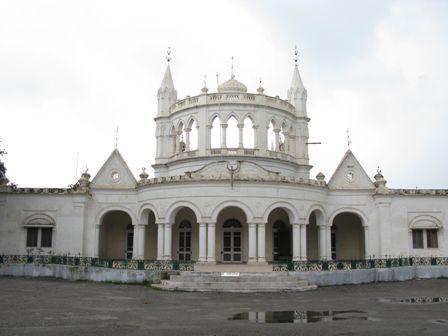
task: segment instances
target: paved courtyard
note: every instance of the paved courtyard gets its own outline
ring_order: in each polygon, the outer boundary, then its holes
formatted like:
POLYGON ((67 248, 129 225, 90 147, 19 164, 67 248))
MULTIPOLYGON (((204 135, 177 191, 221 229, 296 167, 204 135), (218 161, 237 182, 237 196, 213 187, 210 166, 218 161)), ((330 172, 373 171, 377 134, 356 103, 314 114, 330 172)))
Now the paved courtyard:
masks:
POLYGON ((429 280, 349 286, 325 287, 311 292, 291 293, 237 294, 170 292, 158 291, 138 285, 123 285, 87 282, 74 282, 52 279, 0 278, 0 335, 237 335, 430 335, 448 335, 448 303, 406 303, 389 300, 416 297, 448 297, 448 279, 429 280), (259 322, 228 319, 240 313, 239 318, 258 318, 259 322), (286 311, 286 313, 258 313, 254 312, 286 311), (260 323, 276 321, 278 318, 285 323, 260 323))

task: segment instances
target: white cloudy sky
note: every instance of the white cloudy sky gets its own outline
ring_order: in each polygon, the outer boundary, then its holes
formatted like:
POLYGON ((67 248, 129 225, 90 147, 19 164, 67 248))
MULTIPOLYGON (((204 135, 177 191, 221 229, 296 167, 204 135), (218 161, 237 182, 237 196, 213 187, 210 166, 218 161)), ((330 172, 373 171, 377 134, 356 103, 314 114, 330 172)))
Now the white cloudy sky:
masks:
POLYGON ((179 98, 199 93, 204 73, 208 76, 210 89, 215 90, 215 73, 225 79, 229 74, 229 58, 234 55, 236 76, 254 92, 261 76, 267 94, 285 98, 293 70, 292 53, 295 43, 299 46, 301 75, 309 94, 310 140, 324 143, 310 149, 313 177, 320 170, 329 178, 346 150, 346 128, 351 129, 352 149, 371 177, 379 164, 391 187, 447 188, 448 64, 448 1, 357 1, 109 1, 5 1, 0 1, 0 140, 9 153, 5 158, 8 178, 22 186, 67 186, 75 181, 76 155, 80 153, 79 172, 86 164, 94 175, 114 148, 115 128, 119 125, 119 148, 135 175, 153 163, 155 148, 153 118, 157 110, 156 93, 165 69, 165 52, 168 45, 173 49, 172 71, 179 98))

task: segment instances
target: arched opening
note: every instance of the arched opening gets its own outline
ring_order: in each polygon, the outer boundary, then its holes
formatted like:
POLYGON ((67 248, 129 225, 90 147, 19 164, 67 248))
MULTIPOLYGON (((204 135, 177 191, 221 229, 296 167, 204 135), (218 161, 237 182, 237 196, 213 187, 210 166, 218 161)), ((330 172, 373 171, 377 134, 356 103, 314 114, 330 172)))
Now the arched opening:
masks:
POLYGON ((243 147, 246 148, 254 148, 255 138, 255 134, 253 122, 251 118, 250 117, 246 117, 244 121, 243 140, 243 147))
POLYGON ((243 210, 234 206, 222 209, 218 216, 216 228, 216 255, 218 256, 218 260, 224 263, 238 263, 247 262, 248 258, 248 229, 246 216, 243 210))
POLYGON ((220 120, 218 117, 214 117, 212 121, 211 128, 210 133, 211 131, 210 138, 211 144, 211 148, 221 148, 221 125, 220 120))
POLYGON ((319 238, 318 235, 319 233, 317 223, 316 214, 314 210, 309 217, 309 222, 306 228, 307 254, 307 259, 310 260, 318 260, 319 258, 319 246, 318 242, 319 238))
POLYGON ((177 148, 178 152, 183 152, 187 150, 186 144, 186 140, 188 136, 185 128, 183 123, 181 121, 178 126, 178 130, 177 135, 178 133, 178 140, 177 138, 179 148, 177 148))
POLYGON ((268 149, 272 151, 274 151, 276 148, 276 139, 274 130, 275 128, 273 121, 272 120, 269 124, 268 131, 268 149))
POLYGON ((287 212, 281 208, 276 208, 269 214, 266 231, 266 257, 267 261, 288 261, 292 260, 292 249, 293 245, 292 238, 292 226, 287 212))
POLYGON ((331 251, 332 259, 340 260, 355 259, 365 259, 365 234, 362 219, 357 214, 349 212, 342 212, 335 217, 332 224, 331 237, 331 251))
POLYGON ((324 229, 318 230, 324 226, 325 226, 325 222, 324 215, 321 210, 317 209, 312 211, 309 217, 309 222, 306 229, 307 255, 307 260, 316 260, 326 258, 326 235, 325 237, 326 232, 324 229))
POLYGON ((237 148, 239 139, 238 123, 237 119, 233 116, 232 116, 228 119, 226 133, 226 147, 229 148, 237 148))
POLYGON ((195 120, 193 120, 189 127, 189 146, 188 150, 192 151, 198 149, 198 128, 197 124, 195 120))
POLYGON ((189 207, 182 207, 177 211, 173 227, 172 238, 172 259, 182 261, 198 260, 199 248, 199 227, 195 213, 189 207))
POLYGON ((99 255, 100 258, 115 259, 131 259, 133 255, 134 229, 131 218, 126 212, 119 210, 114 210, 106 213, 103 218, 100 226, 99 255))
POLYGON ((157 260, 157 254, 158 232, 158 228, 156 222, 155 216, 153 211, 149 210, 145 210, 143 214, 143 218, 142 222, 148 224, 145 227, 145 241, 143 253, 145 259, 157 260))

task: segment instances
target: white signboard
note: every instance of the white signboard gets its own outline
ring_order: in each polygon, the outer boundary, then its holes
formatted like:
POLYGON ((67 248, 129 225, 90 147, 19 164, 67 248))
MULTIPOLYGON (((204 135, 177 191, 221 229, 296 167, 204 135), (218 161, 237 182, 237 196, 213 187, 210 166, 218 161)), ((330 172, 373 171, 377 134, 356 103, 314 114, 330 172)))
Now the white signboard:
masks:
POLYGON ((231 276, 236 277, 240 276, 240 273, 238 272, 223 272, 222 271, 221 276, 231 276))

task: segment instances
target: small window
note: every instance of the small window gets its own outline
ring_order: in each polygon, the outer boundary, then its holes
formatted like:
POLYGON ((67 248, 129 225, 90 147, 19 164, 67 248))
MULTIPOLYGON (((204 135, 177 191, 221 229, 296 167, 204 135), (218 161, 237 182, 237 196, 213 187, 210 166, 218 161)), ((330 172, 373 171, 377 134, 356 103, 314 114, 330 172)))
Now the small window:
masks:
POLYGON ((27 239, 26 246, 29 247, 37 247, 38 239, 38 228, 28 228, 27 231, 27 239))
POLYGON ((41 235, 41 247, 43 247, 47 248, 52 247, 52 228, 42 228, 41 235))
POLYGON ((437 229, 428 229, 426 230, 427 240, 427 248, 438 248, 438 244, 437 229))
POLYGON ((423 230, 421 229, 413 229, 412 232, 413 248, 416 249, 423 248, 423 230))

